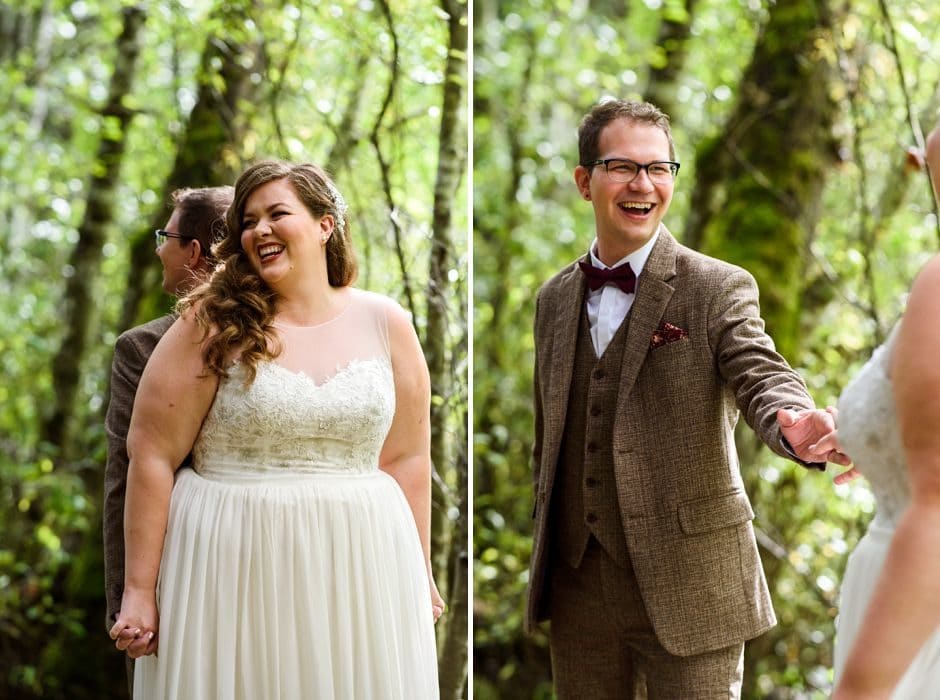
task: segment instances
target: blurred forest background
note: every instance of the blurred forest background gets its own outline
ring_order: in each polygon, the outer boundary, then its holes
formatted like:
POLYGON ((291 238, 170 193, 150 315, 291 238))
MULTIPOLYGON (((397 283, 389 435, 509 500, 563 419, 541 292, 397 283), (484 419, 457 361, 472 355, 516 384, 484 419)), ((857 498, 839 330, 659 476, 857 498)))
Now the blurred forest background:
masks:
POLYGON ((329 169, 350 205, 351 228, 360 261, 359 287, 390 294, 411 312, 428 358, 433 384, 434 566, 449 612, 437 627, 442 698, 466 696, 468 567, 467 458, 468 293, 467 0, 340 0, 318 3, 277 0, 185 0, 135 3, 124 0, 20 0, 0 5, 0 277, 0 698, 125 698, 125 664, 105 633, 100 511, 105 447, 104 425, 112 345, 120 331, 170 311, 173 301, 162 294, 152 231, 167 222, 169 195, 177 187, 231 184, 245 165, 264 156, 316 162, 329 169))
MULTIPOLYGON (((605 96, 649 99, 671 114, 681 168, 667 225, 685 244, 749 268, 761 285, 763 314, 780 350, 805 377, 819 406, 834 403, 844 385, 888 332, 904 307, 904 295, 917 270, 938 247, 938 224, 928 180, 907 152, 935 122, 940 99, 940 5, 926 0, 622 0, 474 0, 473 11, 474 71, 474 686, 476 699, 550 697, 547 637, 524 637, 521 623, 531 541, 531 381, 533 300, 540 283, 585 251, 593 236, 592 208, 578 197, 571 175, 577 159, 576 127, 585 110, 605 96)), ((830 690, 834 616, 845 559, 871 517, 873 504, 863 480, 835 488, 829 474, 810 473, 759 448, 745 428, 739 442, 746 484, 755 506, 761 550, 780 625, 746 646, 744 694, 748 698, 825 698, 830 690)))

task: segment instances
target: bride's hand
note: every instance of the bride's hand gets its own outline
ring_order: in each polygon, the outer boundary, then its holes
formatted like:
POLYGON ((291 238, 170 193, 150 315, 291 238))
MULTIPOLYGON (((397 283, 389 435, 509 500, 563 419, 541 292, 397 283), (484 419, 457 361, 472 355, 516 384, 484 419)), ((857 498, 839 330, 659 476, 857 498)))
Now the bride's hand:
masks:
POLYGON ((429 576, 430 586, 431 600, 433 619, 435 623, 437 622, 446 609, 446 604, 439 592, 435 582, 433 576, 429 576))
POLYGON ((848 483, 856 479, 862 475, 857 470, 854 466, 849 469, 835 476, 833 482, 837 485, 848 483))
POLYGON ((157 610, 155 592, 148 593, 131 589, 125 589, 120 610, 115 623, 109 632, 110 637, 114 640, 116 648, 127 653, 129 657, 134 659, 156 653, 158 644, 158 634, 159 616, 157 610))

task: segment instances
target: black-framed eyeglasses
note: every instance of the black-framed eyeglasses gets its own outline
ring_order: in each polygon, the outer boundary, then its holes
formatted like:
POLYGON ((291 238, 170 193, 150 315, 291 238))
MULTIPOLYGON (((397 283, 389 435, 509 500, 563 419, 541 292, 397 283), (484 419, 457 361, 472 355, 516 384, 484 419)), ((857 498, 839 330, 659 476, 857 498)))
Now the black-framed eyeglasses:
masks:
POLYGON ((195 240, 197 237, 167 231, 162 229, 158 229, 154 231, 156 248, 160 247, 165 243, 168 238, 175 238, 183 240, 195 240))
POLYGON ((592 161, 584 164, 584 167, 592 167, 598 165, 603 165, 608 176, 612 181, 622 183, 629 183, 636 179, 641 171, 645 170, 650 180, 657 184, 669 184, 673 182, 679 170, 680 163, 671 161, 655 161, 647 163, 638 163, 630 159, 618 158, 611 158, 592 161))

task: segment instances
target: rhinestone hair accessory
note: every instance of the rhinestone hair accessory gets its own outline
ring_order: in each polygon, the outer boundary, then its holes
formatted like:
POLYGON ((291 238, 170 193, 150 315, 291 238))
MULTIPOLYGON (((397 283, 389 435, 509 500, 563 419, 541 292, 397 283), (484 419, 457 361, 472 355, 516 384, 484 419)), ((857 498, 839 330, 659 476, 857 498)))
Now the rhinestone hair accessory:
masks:
POLYGON ((326 184, 330 194, 331 199, 334 205, 335 213, 334 232, 341 237, 345 234, 346 214, 348 206, 342 195, 336 187, 331 181, 326 180, 326 184))

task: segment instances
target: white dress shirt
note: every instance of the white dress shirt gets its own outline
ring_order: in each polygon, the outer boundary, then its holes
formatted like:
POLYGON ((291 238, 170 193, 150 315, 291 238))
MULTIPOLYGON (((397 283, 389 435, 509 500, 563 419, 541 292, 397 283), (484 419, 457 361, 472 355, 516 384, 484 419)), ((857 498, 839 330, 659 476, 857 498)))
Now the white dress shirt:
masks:
MULTIPOLYGON (((635 299, 635 293, 625 293, 615 284, 606 284, 596 290, 586 289, 586 304, 593 345, 597 357, 601 357, 626 317, 635 299)), ((639 277, 653 247, 658 239, 659 230, 639 249, 619 260, 613 267, 628 262, 635 275, 639 277)), ((589 248, 590 263, 598 269, 610 269, 599 260, 595 253, 597 242, 596 237, 589 248)))

